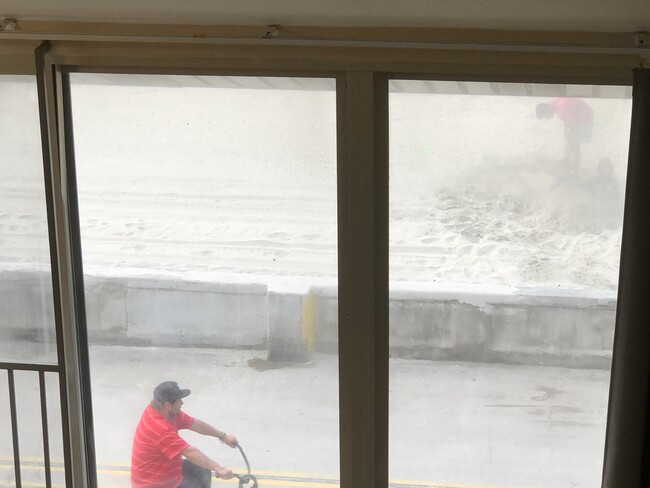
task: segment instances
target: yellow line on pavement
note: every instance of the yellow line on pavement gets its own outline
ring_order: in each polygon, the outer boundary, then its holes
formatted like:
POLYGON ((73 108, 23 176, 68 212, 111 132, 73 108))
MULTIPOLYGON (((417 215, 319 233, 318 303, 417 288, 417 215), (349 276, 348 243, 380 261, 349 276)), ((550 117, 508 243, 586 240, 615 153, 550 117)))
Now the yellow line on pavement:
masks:
MULTIPOLYGON (((269 471, 257 471, 253 473, 260 479, 260 484, 272 486, 319 488, 334 488, 339 485, 338 478, 331 476, 312 475, 305 473, 296 473, 269 471)), ((526 488, 521 486, 515 486, 450 482, 437 482, 414 480, 393 479, 388 482, 392 486, 401 486, 431 488, 526 488)), ((111 465, 99 464, 97 473, 106 476, 128 477, 130 473, 128 464, 116 463, 111 465)), ((39 471, 43 469, 43 459, 36 457, 24 457, 20 459, 34 464, 21 466, 21 470, 32 471, 39 471)), ((14 470, 12 458, 0 457, 0 470, 14 470)), ((51 472, 63 472, 63 460, 51 460, 51 472)), ((233 480, 225 480, 214 477, 213 480, 220 485, 227 485, 232 484, 233 480)), ((22 483, 25 487, 42 486, 38 484, 22 483)), ((103 485, 102 488, 121 488, 103 485)), ((54 484, 53 487, 64 488, 64 486, 54 484)), ((13 485, 0 484, 0 488, 13 485)))

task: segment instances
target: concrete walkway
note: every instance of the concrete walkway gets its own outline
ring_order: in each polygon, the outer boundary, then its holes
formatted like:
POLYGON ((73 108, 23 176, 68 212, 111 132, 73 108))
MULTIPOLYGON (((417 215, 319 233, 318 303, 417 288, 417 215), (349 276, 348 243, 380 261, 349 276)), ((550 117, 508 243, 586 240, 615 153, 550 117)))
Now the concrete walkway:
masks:
MULTIPOLYGON (((609 376, 609 371, 391 359, 390 395, 390 477, 393 485, 454 488, 592 488, 600 484, 609 376)), ((155 384, 166 379, 176 379, 182 386, 193 389, 183 408, 190 414, 237 435, 262 486, 305 487, 329 487, 338 486, 338 372, 336 356, 318 355, 307 366, 266 362, 265 351, 92 346, 90 354, 97 460, 101 488, 129 487, 128 471, 133 430, 155 384)), ((42 457, 36 382, 23 372, 17 379, 20 434, 25 486, 44 486, 39 461, 42 457)), ((239 452, 188 431, 182 435, 213 458, 241 473, 245 467, 239 452)), ((11 436, 2 434, 0 457, 0 486, 12 486, 11 436)), ((51 421, 54 466, 61 460, 58 425, 51 421)), ((56 376, 48 378, 50 417, 56 417, 56 376)), ((3 401, 0 413, 2 432, 8 432, 8 408, 3 401)), ((55 483, 62 483, 61 472, 55 470, 55 483)), ((236 486, 236 482, 219 482, 218 486, 236 486)))

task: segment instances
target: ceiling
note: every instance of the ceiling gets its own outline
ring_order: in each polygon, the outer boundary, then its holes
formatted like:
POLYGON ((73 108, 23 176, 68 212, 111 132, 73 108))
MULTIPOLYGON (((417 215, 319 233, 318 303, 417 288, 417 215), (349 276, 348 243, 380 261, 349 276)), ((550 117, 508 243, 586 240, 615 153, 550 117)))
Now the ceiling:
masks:
POLYGON ((0 17, 11 17, 24 20, 57 20, 152 23, 195 24, 273 24, 303 26, 376 26, 524 30, 629 32, 650 30, 650 0, 381 0, 120 0, 1 0, 0 5, 0 17))

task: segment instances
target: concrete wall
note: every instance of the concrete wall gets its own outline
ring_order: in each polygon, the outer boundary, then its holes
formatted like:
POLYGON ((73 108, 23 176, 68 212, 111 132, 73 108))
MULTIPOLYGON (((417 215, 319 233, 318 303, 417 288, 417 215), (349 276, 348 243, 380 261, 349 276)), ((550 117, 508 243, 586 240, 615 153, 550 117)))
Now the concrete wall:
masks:
POLYGON ((87 320, 90 340, 98 341, 163 346, 191 345, 248 348, 265 346, 267 331, 267 286, 260 284, 235 282, 208 282, 146 277, 118 277, 85 276, 87 320))
POLYGON ((51 276, 49 272, 43 271, 12 269, 1 269, 0 274, 0 340, 9 339, 23 339, 33 341, 51 341, 55 336, 51 276))
MULTIPOLYGON (((86 275, 86 306, 91 342, 164 346, 187 346, 267 349, 269 360, 308 361, 313 350, 336 354, 338 347, 337 287, 335 282, 301 278, 279 278, 210 274, 149 275, 132 271, 115 277, 110 270, 86 275)), ((390 344, 392 357, 607 368, 611 360, 615 315, 615 292, 607 292, 549 289, 395 283, 391 285, 390 310, 390 344)), ((46 272, 2 270, 0 274, 0 334, 4 337, 37 340, 53 332, 49 276, 46 272)))

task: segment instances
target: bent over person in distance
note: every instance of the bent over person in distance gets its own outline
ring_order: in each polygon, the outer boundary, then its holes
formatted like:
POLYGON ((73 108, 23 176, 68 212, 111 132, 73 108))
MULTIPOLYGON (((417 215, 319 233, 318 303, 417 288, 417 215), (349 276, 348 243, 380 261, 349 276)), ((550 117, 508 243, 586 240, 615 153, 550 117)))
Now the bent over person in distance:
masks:
POLYGON ((580 144, 591 141, 594 118, 594 111, 586 102, 581 99, 575 98, 556 98, 550 103, 541 103, 536 106, 536 116, 541 119, 550 119, 556 116, 564 123, 565 145, 565 155, 563 161, 567 167, 568 174, 572 176, 577 176, 580 168, 581 153, 580 144))
POLYGON ((210 486, 212 470, 222 479, 231 479, 233 475, 232 471, 207 457, 203 452, 193 447, 178 435, 179 429, 189 429, 200 434, 216 437, 231 448, 237 447, 237 438, 233 435, 227 434, 198 419, 191 417, 181 410, 184 398, 190 394, 190 389, 181 389, 175 381, 165 381, 154 389, 152 402, 145 409, 135 431, 133 443, 131 469, 131 484, 133 488, 201 488, 210 486))

